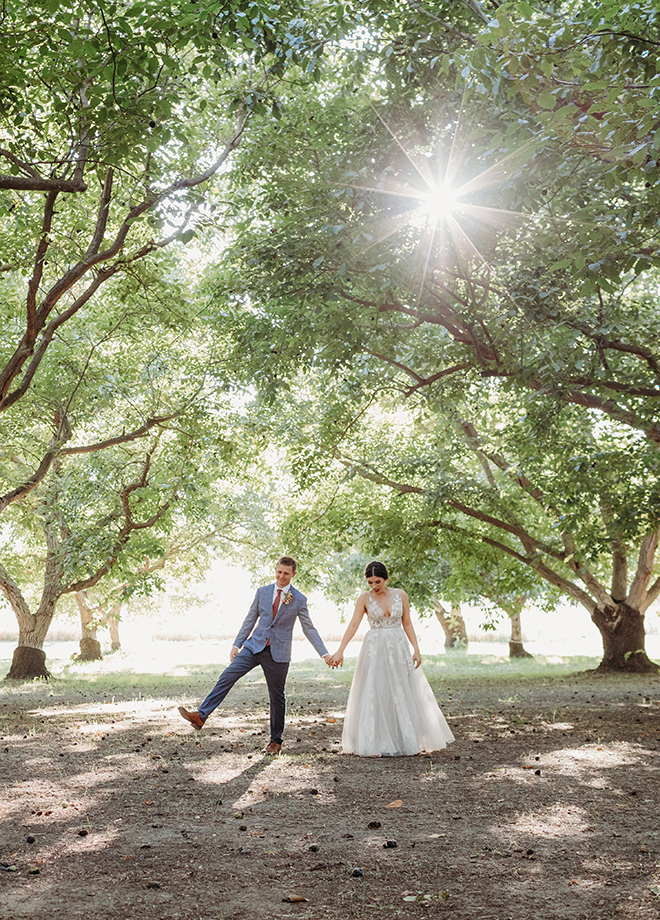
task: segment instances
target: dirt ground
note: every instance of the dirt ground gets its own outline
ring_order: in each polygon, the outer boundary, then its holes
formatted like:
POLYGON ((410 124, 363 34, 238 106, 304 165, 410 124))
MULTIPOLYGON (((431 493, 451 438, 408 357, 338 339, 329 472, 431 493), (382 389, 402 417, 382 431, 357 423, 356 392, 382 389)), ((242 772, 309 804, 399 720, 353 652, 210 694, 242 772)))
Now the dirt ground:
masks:
POLYGON ((282 755, 271 759, 260 752, 268 738, 265 684, 257 674, 241 683, 198 734, 176 714, 177 703, 197 704, 213 682, 215 671, 206 667, 184 677, 81 675, 51 682, 0 687, 0 918, 109 918, 113 920, 201 920, 271 916, 309 920, 373 917, 428 919, 448 914, 462 920, 597 920, 660 918, 660 830, 659 813, 660 679, 606 677, 535 665, 456 666, 437 660, 424 666, 457 740, 443 752, 410 758, 364 759, 340 754, 340 735, 351 672, 329 672, 320 662, 293 665, 289 681, 289 718, 282 755))

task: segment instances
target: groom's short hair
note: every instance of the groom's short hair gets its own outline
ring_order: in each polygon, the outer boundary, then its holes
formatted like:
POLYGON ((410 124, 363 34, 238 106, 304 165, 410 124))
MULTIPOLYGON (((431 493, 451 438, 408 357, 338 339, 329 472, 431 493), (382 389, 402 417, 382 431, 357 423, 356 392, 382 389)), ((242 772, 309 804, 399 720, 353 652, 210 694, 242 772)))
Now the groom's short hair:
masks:
POLYGON ((297 571, 297 562, 295 558, 291 556, 284 555, 280 557, 276 565, 277 566, 281 566, 279 565, 290 567, 293 571, 294 575, 297 571))

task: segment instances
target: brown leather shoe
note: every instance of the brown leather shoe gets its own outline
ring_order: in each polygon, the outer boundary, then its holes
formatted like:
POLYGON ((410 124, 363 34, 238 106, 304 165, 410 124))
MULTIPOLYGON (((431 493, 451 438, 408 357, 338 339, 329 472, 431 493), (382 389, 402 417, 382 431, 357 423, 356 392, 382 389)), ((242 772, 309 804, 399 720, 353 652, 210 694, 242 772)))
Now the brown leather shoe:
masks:
POLYGON ((203 728, 204 722, 198 712, 186 710, 183 706, 179 706, 178 710, 181 716, 193 725, 194 728, 199 731, 203 728))
POLYGON ((272 741, 271 740, 263 750, 263 753, 270 755, 278 755, 281 749, 282 744, 272 741))

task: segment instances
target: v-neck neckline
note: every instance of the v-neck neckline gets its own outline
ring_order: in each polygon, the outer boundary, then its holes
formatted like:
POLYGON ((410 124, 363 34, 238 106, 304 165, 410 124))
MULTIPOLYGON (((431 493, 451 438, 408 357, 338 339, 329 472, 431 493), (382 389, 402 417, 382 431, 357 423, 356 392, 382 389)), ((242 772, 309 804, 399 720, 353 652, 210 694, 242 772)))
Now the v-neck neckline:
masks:
POLYGON ((376 595, 370 590, 369 594, 370 594, 375 604, 378 606, 382 616, 388 619, 391 618, 392 612, 386 613, 381 606, 376 598, 376 595))

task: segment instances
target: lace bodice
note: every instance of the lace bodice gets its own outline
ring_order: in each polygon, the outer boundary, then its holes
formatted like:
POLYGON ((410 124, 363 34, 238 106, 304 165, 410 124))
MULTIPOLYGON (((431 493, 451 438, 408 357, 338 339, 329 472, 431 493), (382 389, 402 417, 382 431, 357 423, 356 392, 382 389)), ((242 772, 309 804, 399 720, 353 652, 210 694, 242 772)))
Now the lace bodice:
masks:
POLYGON ((371 628, 387 628, 400 627, 402 622, 403 604, 402 606, 401 591, 395 591, 395 596, 392 602, 390 616, 386 616, 375 597, 370 592, 367 597, 367 617, 371 628))

